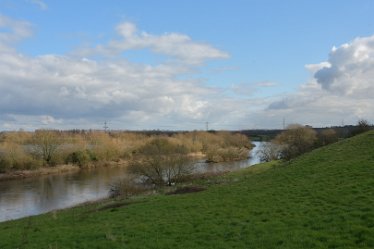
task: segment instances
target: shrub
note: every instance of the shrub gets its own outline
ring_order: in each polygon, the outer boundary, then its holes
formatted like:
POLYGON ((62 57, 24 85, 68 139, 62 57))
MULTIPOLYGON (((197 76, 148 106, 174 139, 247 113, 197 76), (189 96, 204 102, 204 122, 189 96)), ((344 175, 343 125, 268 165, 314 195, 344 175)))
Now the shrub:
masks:
POLYGON ((317 139, 316 131, 309 127, 304 126, 297 124, 293 125, 287 126, 287 130, 284 131, 275 138, 275 142, 281 145, 281 151, 280 156, 282 159, 289 160, 306 152, 312 149, 317 139))
POLYGON ((355 135, 357 135, 363 133, 372 129, 372 127, 368 121, 364 119, 360 119, 357 124, 355 128, 352 132, 353 137, 355 135))
POLYGON ((109 194, 111 198, 115 198, 119 197, 126 198, 136 195, 145 191, 146 190, 145 186, 140 184, 135 181, 134 177, 128 176, 118 181, 112 185, 111 186, 109 194))
POLYGON ((12 168, 12 164, 11 160, 2 153, 0 155, 0 173, 4 173, 8 171, 12 168))
POLYGON ((276 160, 280 158, 281 150, 281 146, 272 142, 263 142, 257 152, 257 156, 259 156, 260 161, 263 162, 269 162, 273 160, 276 160))
POLYGON ((31 157, 31 155, 25 152, 24 147, 24 146, 11 142, 5 142, 1 144, 0 149, 0 167, 2 172, 13 170, 32 169, 37 168, 41 165, 41 161, 37 162, 39 161, 31 157))
POLYGON ((183 146, 174 144, 165 138, 156 138, 138 149, 134 159, 128 168, 129 173, 139 176, 146 182, 157 185, 163 185, 165 184, 169 186, 176 182, 178 182, 180 178, 191 173, 193 168, 188 163, 187 149, 183 146))
POLYGON ((46 164, 51 166, 56 164, 57 160, 52 157, 54 157, 59 146, 61 145, 62 141, 61 137, 59 136, 58 131, 50 130, 37 130, 34 134, 32 139, 32 143, 34 146, 34 154, 42 159, 46 164))
POLYGON ((249 157, 249 153, 248 149, 244 148, 239 148, 231 146, 226 148, 213 147, 209 148, 209 149, 206 154, 207 156, 207 161, 210 162, 222 162, 239 160, 243 160, 249 157))
POLYGON ((338 135, 335 130, 330 128, 331 129, 325 129, 321 131, 318 135, 318 145, 320 146, 324 146, 338 141, 338 135))
POLYGON ((84 151, 76 151, 71 153, 67 158, 66 163, 70 163, 75 164, 81 167, 87 166, 91 161, 91 159, 90 155, 87 150, 82 150, 84 151))

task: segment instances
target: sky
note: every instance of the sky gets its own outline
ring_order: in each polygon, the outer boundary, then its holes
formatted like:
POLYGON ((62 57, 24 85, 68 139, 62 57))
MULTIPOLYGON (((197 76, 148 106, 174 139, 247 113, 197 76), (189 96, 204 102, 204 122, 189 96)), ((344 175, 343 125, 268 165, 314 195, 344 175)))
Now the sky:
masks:
POLYGON ((220 130, 283 128, 283 124, 297 123, 317 127, 355 124, 361 118, 374 124, 374 1, 370 0, 283 0, 222 0, 186 1, 160 0, 156 1, 134 0, 61 1, 53 0, 0 0, 0 130, 69 129, 102 129, 105 121, 112 130, 202 130, 206 128, 220 130))

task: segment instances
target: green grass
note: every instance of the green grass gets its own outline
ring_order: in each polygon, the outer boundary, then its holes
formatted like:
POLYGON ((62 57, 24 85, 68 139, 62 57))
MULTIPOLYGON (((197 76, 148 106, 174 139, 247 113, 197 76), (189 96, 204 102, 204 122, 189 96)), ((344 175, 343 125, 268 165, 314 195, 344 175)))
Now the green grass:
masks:
POLYGON ((139 196, 130 200, 110 201, 92 204, 0 224, 0 248, 165 248, 307 248, 374 248, 374 132, 369 132, 308 153, 288 163, 267 163, 226 175, 197 181, 193 184, 206 186, 206 191, 181 195, 165 195, 139 196))

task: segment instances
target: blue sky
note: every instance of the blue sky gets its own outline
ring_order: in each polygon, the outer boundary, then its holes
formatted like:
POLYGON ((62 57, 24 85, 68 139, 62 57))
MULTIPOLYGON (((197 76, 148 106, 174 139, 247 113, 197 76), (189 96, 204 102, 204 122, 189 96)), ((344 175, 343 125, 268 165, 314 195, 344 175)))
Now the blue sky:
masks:
POLYGON ((0 52, 4 58, 4 72, 0 72, 1 103, 0 116, 0 129, 73 128, 100 128, 106 119, 112 129, 203 129, 207 121, 216 129, 280 128, 283 117, 290 123, 299 123, 323 126, 355 123, 360 118, 373 119, 371 93, 373 94, 372 67, 374 24, 374 2, 370 0, 315 1, 237 0, 173 1, 169 0, 151 1, 96 1, 0 0, 0 52), (356 57, 357 51, 363 51, 360 58, 356 57), (25 76, 19 75, 26 70, 25 76))

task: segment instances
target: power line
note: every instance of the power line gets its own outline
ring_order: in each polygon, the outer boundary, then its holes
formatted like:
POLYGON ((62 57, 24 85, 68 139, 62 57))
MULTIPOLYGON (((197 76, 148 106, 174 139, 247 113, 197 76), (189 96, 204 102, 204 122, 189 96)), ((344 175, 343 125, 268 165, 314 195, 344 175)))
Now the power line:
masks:
POLYGON ((103 127, 105 132, 107 132, 108 128, 109 128, 107 124, 107 120, 106 122, 105 120, 104 125, 103 127))

